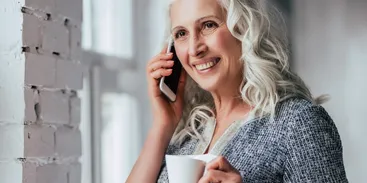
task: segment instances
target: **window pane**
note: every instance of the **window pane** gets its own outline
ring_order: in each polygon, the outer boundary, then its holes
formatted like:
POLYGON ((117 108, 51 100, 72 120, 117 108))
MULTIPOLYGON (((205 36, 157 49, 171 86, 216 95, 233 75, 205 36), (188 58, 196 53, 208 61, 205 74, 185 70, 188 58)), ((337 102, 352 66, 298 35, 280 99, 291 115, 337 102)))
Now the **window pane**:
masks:
POLYGON ((92 14, 93 28, 93 50, 107 55, 116 56, 124 58, 131 58, 132 56, 132 0, 93 0, 93 10, 92 14))
POLYGON ((138 152, 136 145, 139 139, 138 124, 138 119, 137 100, 133 97, 127 94, 111 93, 104 93, 102 96, 102 119, 103 123, 101 140, 102 146, 102 183, 120 183, 125 181, 137 157, 138 152))
POLYGON ((92 4, 91 0, 83 0, 83 13, 82 32, 82 48, 88 50, 92 48, 92 17, 91 12, 92 4))

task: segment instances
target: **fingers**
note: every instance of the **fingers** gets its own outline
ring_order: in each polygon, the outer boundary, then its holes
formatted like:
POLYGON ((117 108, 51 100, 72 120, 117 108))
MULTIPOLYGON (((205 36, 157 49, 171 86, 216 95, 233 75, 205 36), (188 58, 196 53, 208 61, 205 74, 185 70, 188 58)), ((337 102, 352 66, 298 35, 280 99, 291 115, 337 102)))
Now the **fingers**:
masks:
POLYGON ((234 169, 231 164, 227 161, 227 159, 222 156, 219 156, 219 157, 215 159, 211 162, 207 164, 206 168, 208 171, 211 170, 220 170, 225 172, 229 172, 234 170, 234 169))
POLYGON ((179 84, 182 84, 180 85, 185 84, 186 80, 187 75, 186 77, 187 74, 184 68, 182 68, 180 77, 179 84))
POLYGON ((223 182, 228 180, 228 176, 225 172, 218 170, 211 170, 209 171, 200 179, 198 183, 218 183, 223 182))
POLYGON ((154 62, 150 65, 148 70, 152 72, 153 71, 157 70, 161 68, 170 68, 174 65, 174 61, 170 60, 168 61, 160 61, 154 62))
POLYGON ((240 174, 231 172, 232 173, 225 172, 218 170, 209 170, 199 181, 198 183, 242 183, 243 181, 243 180, 240 174))
POLYGON ((153 58, 148 62, 146 71, 147 73, 148 79, 153 77, 153 80, 161 78, 161 77, 170 75, 172 71, 170 71, 166 68, 170 68, 173 66, 174 62, 171 60, 169 59, 172 59, 172 54, 161 54, 163 53, 159 54, 153 58))
POLYGON ((167 52, 168 45, 169 44, 165 43, 160 53, 162 54, 166 54, 167 52))
POLYGON ((209 180, 209 182, 229 182, 240 183, 242 182, 242 178, 240 172, 231 165, 227 160, 227 159, 222 156, 221 156, 206 165, 207 174, 203 177, 203 181, 206 182, 209 180))
POLYGON ((147 72, 150 72, 154 70, 154 69, 156 70, 160 67, 154 68, 153 68, 156 63, 156 62, 160 62, 164 61, 162 62, 173 61, 171 60, 173 56, 172 54, 158 54, 158 55, 152 58, 147 64, 147 72))
POLYGON ((159 54, 154 57, 149 61, 148 65, 154 62, 161 60, 165 60, 167 61, 172 59, 173 55, 172 53, 161 53, 159 54))
POLYGON ((177 100, 181 100, 183 99, 184 91, 185 93, 184 89, 185 87, 187 74, 184 68, 182 68, 179 82, 178 86, 177 95, 178 95, 177 100))
POLYGON ((172 73, 172 69, 165 69, 161 68, 163 69, 159 69, 150 73, 150 76, 154 78, 155 79, 160 79, 161 77, 168 76, 172 73))

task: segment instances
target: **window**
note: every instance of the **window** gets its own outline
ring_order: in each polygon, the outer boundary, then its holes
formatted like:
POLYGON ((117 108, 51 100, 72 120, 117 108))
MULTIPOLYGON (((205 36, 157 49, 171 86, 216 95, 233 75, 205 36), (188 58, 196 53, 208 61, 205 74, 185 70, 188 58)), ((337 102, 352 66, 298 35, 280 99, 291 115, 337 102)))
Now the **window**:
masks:
POLYGON ((104 93, 102 97, 102 118, 103 124, 101 136, 102 152, 101 151, 102 159, 102 183, 120 183, 125 181, 134 163, 133 160, 135 159, 137 152, 136 143, 134 142, 138 137, 139 131, 138 126, 137 101, 133 96, 126 94, 108 93, 104 93))
POLYGON ((82 43, 84 51, 82 63, 87 64, 89 71, 85 75, 83 90, 79 93, 82 99, 82 121, 80 126, 82 133, 83 145, 82 168, 82 183, 120 183, 125 181, 138 155, 140 144, 140 121, 138 118, 139 104, 136 96, 122 91, 119 85, 119 77, 125 73, 136 73, 137 71, 132 67, 125 67, 121 62, 134 63, 135 58, 133 56, 133 27, 132 22, 133 4, 133 0, 83 0, 83 39, 82 43), (111 67, 111 59, 115 63, 116 67, 111 67))
POLYGON ((133 30, 132 21, 132 0, 90 0, 92 1, 93 33, 93 50, 100 53, 112 56, 131 59, 132 57, 132 28, 133 30))

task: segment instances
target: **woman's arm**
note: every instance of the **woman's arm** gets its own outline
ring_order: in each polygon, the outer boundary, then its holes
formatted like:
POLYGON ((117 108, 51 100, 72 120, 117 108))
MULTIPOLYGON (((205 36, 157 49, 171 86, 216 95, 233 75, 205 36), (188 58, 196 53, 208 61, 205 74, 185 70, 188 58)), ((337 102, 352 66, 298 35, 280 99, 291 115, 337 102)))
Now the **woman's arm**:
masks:
POLYGON ((185 70, 183 68, 177 90, 177 97, 175 102, 169 102, 160 90, 159 85, 161 77, 167 76, 171 75, 172 71, 173 61, 171 60, 174 54, 166 54, 167 46, 162 49, 161 53, 154 57, 148 62, 146 71, 148 84, 148 90, 153 116, 153 126, 150 130, 140 155, 133 168, 126 182, 129 183, 151 183, 156 182, 163 160, 167 148, 174 132, 181 118, 183 109, 183 99, 186 74, 185 70))
POLYGON ((333 121, 322 107, 318 106, 309 107, 295 115, 294 120, 288 124, 288 130, 286 139, 287 155, 285 165, 284 183, 285 182, 348 182, 344 168, 343 161, 341 140, 336 127, 333 121))
POLYGON ((146 140, 140 155, 133 168, 126 182, 129 183, 156 183, 158 176, 165 153, 167 147, 174 132, 169 128, 159 127, 153 127, 149 132, 146 140))

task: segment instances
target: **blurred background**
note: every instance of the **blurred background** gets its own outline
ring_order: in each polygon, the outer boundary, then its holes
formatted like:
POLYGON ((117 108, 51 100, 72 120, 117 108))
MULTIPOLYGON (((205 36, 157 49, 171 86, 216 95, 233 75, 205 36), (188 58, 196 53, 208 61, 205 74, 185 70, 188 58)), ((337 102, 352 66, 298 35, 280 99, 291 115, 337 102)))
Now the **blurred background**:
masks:
MULTIPOLYGON (((124 182, 138 155, 151 124, 151 114, 147 96, 145 74, 145 66, 148 60, 160 50, 164 37, 164 32, 167 18, 166 13, 165 0, 83 0, 83 18, 82 45, 84 50, 82 63, 89 68, 85 75, 84 82, 84 88, 80 92, 82 100, 82 122, 80 128, 82 132, 83 153, 82 160, 82 183, 119 183, 124 182)), ((366 99, 364 94, 367 90, 367 0, 268 0, 282 12, 287 24, 292 54, 291 65, 294 71, 302 77, 315 96, 322 94, 329 94, 332 98, 324 106, 335 121, 343 142, 345 166, 350 182, 357 183, 367 182, 367 120, 364 114, 367 110, 366 99)))

